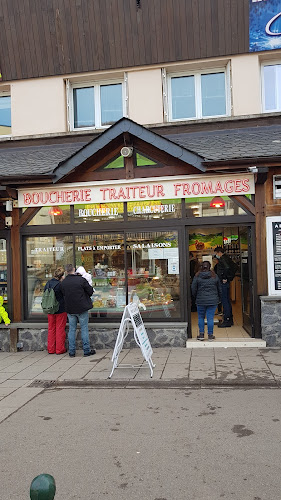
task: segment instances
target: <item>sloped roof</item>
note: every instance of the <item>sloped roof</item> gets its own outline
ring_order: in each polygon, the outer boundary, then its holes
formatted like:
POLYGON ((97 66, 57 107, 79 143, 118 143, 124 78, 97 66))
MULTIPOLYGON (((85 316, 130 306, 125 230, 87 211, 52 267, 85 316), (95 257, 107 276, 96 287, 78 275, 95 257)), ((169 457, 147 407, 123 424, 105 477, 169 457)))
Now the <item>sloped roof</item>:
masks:
POLYGON ((177 134, 170 134, 165 136, 174 142, 204 157, 206 161, 213 161, 255 158, 268 158, 281 156, 281 125, 274 125, 270 126, 265 126, 244 128, 212 131, 205 131, 177 134))

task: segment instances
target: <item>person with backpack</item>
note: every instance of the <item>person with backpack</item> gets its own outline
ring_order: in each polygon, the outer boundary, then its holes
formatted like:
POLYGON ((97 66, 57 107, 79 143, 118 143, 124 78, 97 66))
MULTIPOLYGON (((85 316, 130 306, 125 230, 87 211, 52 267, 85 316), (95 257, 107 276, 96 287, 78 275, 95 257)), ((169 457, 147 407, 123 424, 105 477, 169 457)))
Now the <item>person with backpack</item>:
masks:
POLYGON ((42 300, 42 311, 48 314, 48 328, 47 349, 49 354, 64 354, 66 351, 65 345, 66 333, 65 329, 67 318, 67 314, 65 310, 65 305, 61 287, 61 283, 64 278, 64 267, 59 267, 55 270, 53 278, 46 283, 42 300))
POLYGON ((223 320, 218 326, 219 328, 230 327, 234 324, 233 319, 232 307, 230 297, 230 283, 234 278, 238 268, 237 264, 226 254, 224 249, 222 246, 218 246, 214 249, 215 253, 215 257, 218 259, 217 268, 217 274, 222 286, 222 294, 223 316, 223 320))
POLYGON ((213 334, 214 324, 214 316, 217 306, 221 299, 221 285, 217 275, 211 269, 211 265, 209 261, 204 261, 201 266, 201 268, 196 274, 192 283, 192 291, 197 307, 198 319, 199 335, 197 336, 197 340, 204 341, 205 315, 207 319, 208 341, 212 341, 216 338, 213 334))

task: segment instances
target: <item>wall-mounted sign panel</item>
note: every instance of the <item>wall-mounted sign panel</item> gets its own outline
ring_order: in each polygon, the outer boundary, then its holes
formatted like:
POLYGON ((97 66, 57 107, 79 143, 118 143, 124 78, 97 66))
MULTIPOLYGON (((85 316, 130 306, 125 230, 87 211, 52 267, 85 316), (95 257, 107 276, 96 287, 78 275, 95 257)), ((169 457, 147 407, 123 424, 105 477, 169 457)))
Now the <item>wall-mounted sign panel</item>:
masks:
POLYGON ((267 256, 268 278, 268 295, 281 295, 281 216, 277 217, 267 217, 267 256))
POLYGON ((249 48, 250 52, 277 49, 281 48, 281 5, 280 0, 249 0, 249 48))
POLYGON ((49 186, 50 187, 42 186, 34 189, 24 188, 18 190, 18 199, 19 207, 33 207, 59 205, 75 205, 83 203, 101 203, 169 199, 193 198, 198 196, 202 197, 244 195, 255 194, 254 174, 229 174, 229 175, 211 176, 185 176, 141 179, 125 181, 127 180, 121 180, 108 182, 72 184, 65 184, 49 186))

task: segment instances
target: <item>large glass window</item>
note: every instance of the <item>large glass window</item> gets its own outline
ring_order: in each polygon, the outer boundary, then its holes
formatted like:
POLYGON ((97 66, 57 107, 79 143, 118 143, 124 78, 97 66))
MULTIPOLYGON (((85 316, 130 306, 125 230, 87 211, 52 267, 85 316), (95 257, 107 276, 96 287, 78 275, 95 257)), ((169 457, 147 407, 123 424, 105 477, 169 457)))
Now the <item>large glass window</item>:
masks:
POLYGON ((11 99, 10 95, 0 95, 0 135, 10 135, 11 133, 11 99))
POLYGON ((122 83, 102 84, 97 84, 81 86, 77 85, 73 86, 73 100, 72 104, 73 112, 73 128, 88 128, 108 126, 119 120, 123 115, 123 87, 122 83))
POLYGON ((120 202, 112 203, 104 204, 105 203, 97 204, 92 204, 74 205, 74 221, 78 223, 84 223, 100 221, 115 221, 123 219, 124 213, 124 203, 120 202))
POLYGON ((28 225, 39 225, 62 224, 66 224, 70 223, 70 205, 62 206, 56 206, 44 207, 40 208, 40 209, 28 223, 28 225))
POLYGON ((69 263, 73 263, 73 251, 72 236, 48 236, 40 237, 28 237, 26 240, 27 277, 27 282, 26 286, 28 317, 35 317, 42 314, 41 304, 44 287, 47 281, 52 278, 55 269, 59 266, 64 266, 69 263))
POLYGON ((189 198, 185 200, 186 214, 187 217, 207 217, 222 216, 243 215, 247 215, 247 212, 240 207, 229 197, 219 197, 203 197, 189 198))
POLYGON ((181 217, 181 199, 173 199, 171 200, 149 200, 143 201, 127 202, 128 220, 143 219, 162 219, 177 218, 181 217))
POLYGON ((135 302, 139 307, 143 317, 148 318, 174 318, 180 316, 180 277, 179 260, 178 235, 177 231, 167 231, 165 232, 157 232, 131 233, 127 235, 128 275, 128 292, 129 302, 135 302))
POLYGON ((264 111, 268 112, 273 111, 281 111, 281 64, 271 65, 265 65, 263 68, 263 75, 264 79, 263 84, 263 107, 264 111))
POLYGON ((192 75, 170 76, 170 95, 169 99, 170 103, 170 120, 179 120, 197 118, 201 118, 217 116, 224 116, 228 114, 226 80, 226 72, 223 70, 210 73, 203 73, 197 72, 192 75))
POLYGON ((122 315, 126 302, 125 276, 124 261, 124 236, 121 234, 114 233, 103 235, 96 234, 94 235, 81 235, 75 237, 76 267, 82 265, 92 277, 93 286, 95 290, 92 298, 93 304, 93 308, 90 312, 91 318, 104 317, 117 317, 122 315))

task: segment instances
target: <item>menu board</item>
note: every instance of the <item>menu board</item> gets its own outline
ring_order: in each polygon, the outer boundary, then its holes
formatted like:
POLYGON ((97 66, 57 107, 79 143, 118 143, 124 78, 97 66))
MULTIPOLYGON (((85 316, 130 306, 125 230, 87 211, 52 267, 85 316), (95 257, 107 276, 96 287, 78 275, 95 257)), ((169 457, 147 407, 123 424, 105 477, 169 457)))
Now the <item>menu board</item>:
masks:
POLYGON ((267 265, 268 285, 268 295, 277 296, 281 296, 281 216, 275 216, 271 217, 266 217, 266 233, 267 255, 267 263, 265 258, 261 265, 267 265))
POLYGON ((274 272, 274 278, 275 290, 277 291, 281 290, 281 222, 272 222, 272 228, 273 246, 273 250, 274 272))

